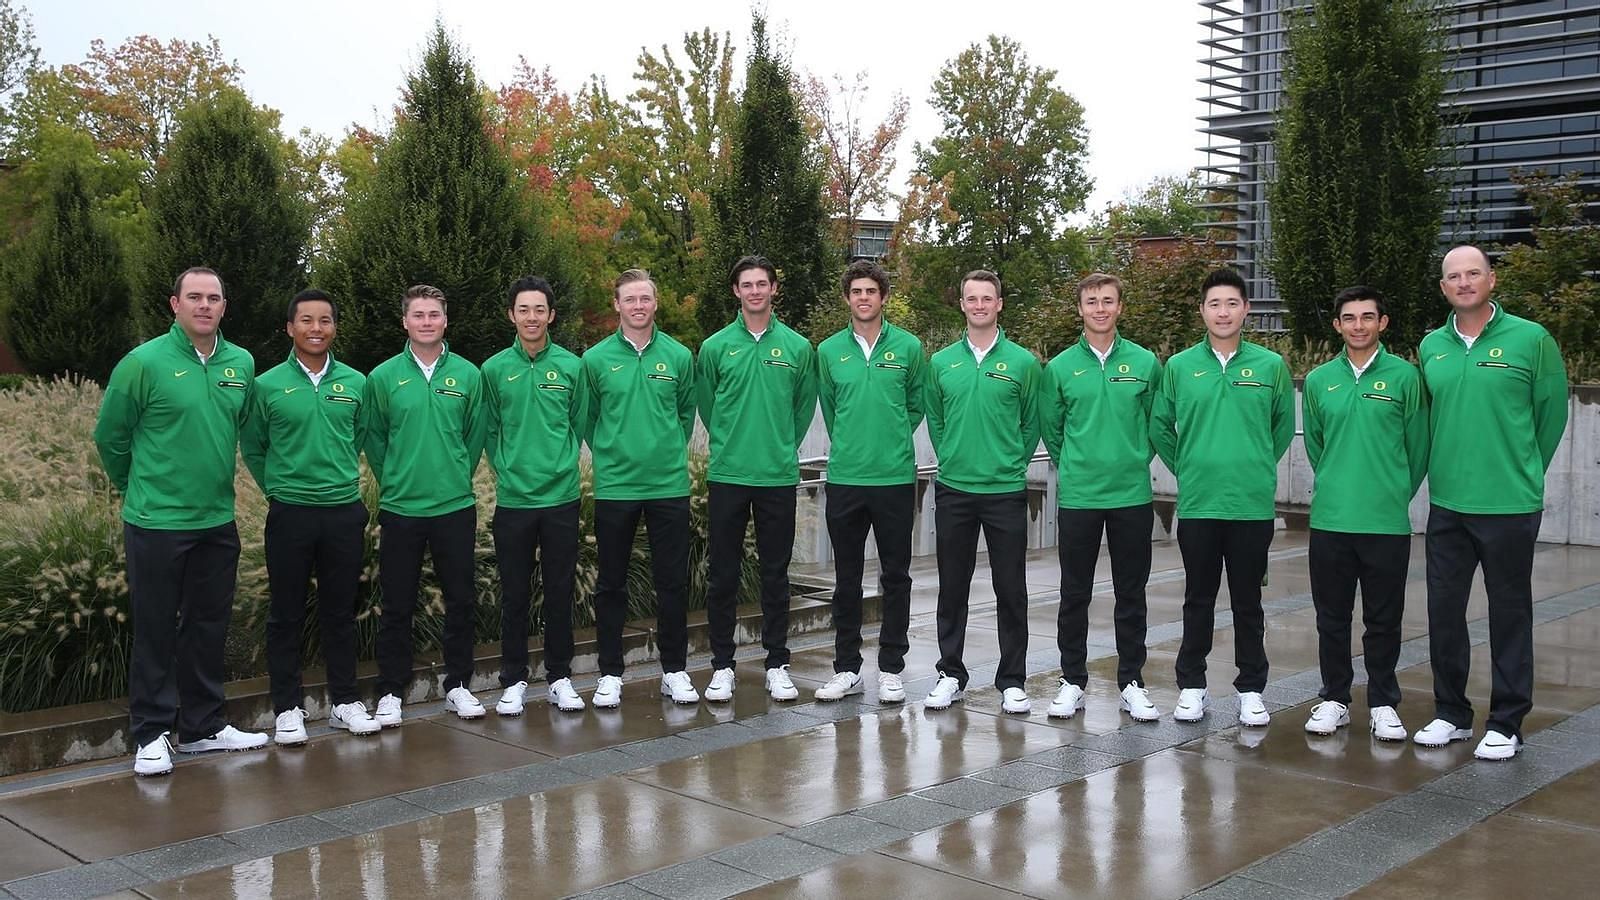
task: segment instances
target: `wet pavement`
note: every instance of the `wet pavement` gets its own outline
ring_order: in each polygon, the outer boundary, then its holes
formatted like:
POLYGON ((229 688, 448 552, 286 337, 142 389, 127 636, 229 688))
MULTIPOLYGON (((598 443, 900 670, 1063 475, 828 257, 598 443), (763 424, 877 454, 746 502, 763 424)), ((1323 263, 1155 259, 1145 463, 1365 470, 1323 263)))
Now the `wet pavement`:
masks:
MULTIPOLYGON (((525 716, 460 722, 436 704, 408 707, 405 725, 365 739, 314 727, 306 747, 182 758, 169 778, 134 779, 126 759, 0 780, 0 897, 293 898, 527 897, 664 898, 777 897, 974 898, 997 897, 1384 897, 1584 895, 1600 876, 1600 549, 1541 544, 1535 561, 1536 689, 1524 753, 1511 763, 1474 762, 1471 741, 1436 750, 1372 740, 1359 685, 1348 728, 1323 739, 1302 731, 1320 683, 1302 533, 1279 532, 1265 590, 1272 725, 1256 730, 1237 726, 1231 628, 1223 595, 1208 675, 1214 706, 1201 723, 1174 723, 1173 663, 1181 630, 1182 569, 1174 543, 1157 543, 1150 589, 1150 656, 1144 672, 1162 721, 1136 724, 1118 710, 1109 585, 1101 581, 1091 611, 1089 705, 1070 721, 1044 716, 1058 679, 1054 548, 1029 557, 1031 716, 1004 715, 991 681, 999 654, 991 588, 981 559, 966 650, 971 679, 965 701, 941 712, 921 706, 936 663, 933 559, 917 560, 906 705, 876 703, 875 641, 865 647, 866 693, 832 705, 811 701, 811 691, 832 674, 830 637, 796 645, 791 672, 803 695, 793 703, 770 702, 762 687, 759 646, 741 658, 734 702, 678 707, 658 696, 653 664, 632 667, 621 709, 564 714, 547 707, 536 684, 525 716)), ((1432 718, 1420 537, 1414 546, 1401 653, 1402 716, 1411 730, 1432 718)), ((1470 690, 1482 718, 1489 687, 1486 607, 1479 587, 1468 612, 1475 642, 1470 690)), ((709 673, 704 658, 691 671, 702 690, 709 673)))

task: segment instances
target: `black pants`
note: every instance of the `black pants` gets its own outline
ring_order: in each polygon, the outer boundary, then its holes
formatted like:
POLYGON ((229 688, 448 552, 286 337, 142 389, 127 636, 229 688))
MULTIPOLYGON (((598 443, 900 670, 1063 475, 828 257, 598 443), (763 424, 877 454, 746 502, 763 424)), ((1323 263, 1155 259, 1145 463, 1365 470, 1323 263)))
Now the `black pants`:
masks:
POLYGON ((598 576, 594 599, 600 675, 622 676, 624 669, 622 631, 628 609, 627 583, 628 567, 639 522, 643 517, 649 541, 653 582, 657 597, 657 649, 663 673, 685 670, 687 658, 686 608, 688 583, 689 497, 648 500, 595 500, 594 527, 597 546, 598 576))
POLYGON ((579 501, 534 510, 496 507, 491 525, 502 592, 502 648, 501 687, 506 687, 529 680, 529 624, 536 550, 543 597, 541 616, 543 626, 546 679, 551 682, 570 677, 574 643, 572 623, 572 610, 579 541, 579 501))
POLYGON ((878 661, 879 672, 898 674, 904 670, 904 659, 909 649, 910 579, 909 571, 917 485, 855 486, 829 482, 826 486, 826 519, 836 571, 831 620, 836 633, 834 671, 859 673, 862 665, 862 588, 865 560, 865 543, 870 529, 875 539, 880 569, 881 615, 878 661))
POLYGON ((1523 719, 1532 706, 1533 674, 1532 599, 1531 574, 1535 546, 1543 512, 1507 515, 1464 514, 1431 505, 1426 534, 1427 585, 1431 664, 1433 669, 1436 716, 1463 728, 1472 727, 1473 713, 1466 691, 1471 652, 1465 614, 1474 571, 1481 563, 1488 602, 1492 667, 1490 709, 1486 727, 1519 738, 1523 719))
POLYGON ((1260 692, 1267 686, 1268 664, 1264 646, 1264 614, 1261 601, 1261 587, 1267 565, 1267 554, 1274 532, 1273 520, 1190 519, 1179 519, 1178 540, 1185 571, 1185 589, 1183 611, 1183 635, 1175 667, 1176 683, 1180 689, 1206 688, 1206 658, 1212 648, 1216 600, 1225 565, 1235 634, 1235 658, 1238 672, 1233 684, 1239 692, 1260 692))
POLYGON ((201 531, 163 531, 124 524, 128 584, 134 631, 129 666, 130 733, 139 747, 174 729, 180 743, 209 737, 224 727, 224 650, 233 604, 240 544, 234 522, 201 531))
POLYGON ((1058 509, 1058 554, 1060 565, 1060 603, 1057 632, 1063 678, 1081 688, 1087 688, 1087 651, 1088 615, 1102 532, 1105 536, 1110 558, 1114 595, 1114 628, 1119 661, 1118 685, 1143 684, 1142 670, 1146 657, 1147 610, 1146 589, 1152 562, 1153 505, 1149 503, 1110 509, 1058 509))
POLYGON ((317 608, 329 696, 334 705, 357 701, 356 669, 355 607, 364 558, 364 533, 368 518, 367 508, 359 501, 332 507, 300 505, 271 501, 263 533, 271 602, 266 628, 266 649, 273 703, 277 714, 302 705, 305 696, 302 681, 302 645, 310 579, 315 572, 317 588, 317 608))
POLYGON ((1350 704, 1353 675, 1350 642, 1355 594, 1359 582, 1362 597, 1364 662, 1368 677, 1368 707, 1399 706, 1401 696, 1394 669, 1399 655, 1411 540, 1409 535, 1363 534, 1311 529, 1309 539, 1309 575, 1317 619, 1320 667, 1323 680, 1321 699, 1350 704))
POLYGON ((445 618, 442 640, 446 675, 443 686, 445 691, 468 684, 473 673, 475 582, 474 562, 476 510, 472 505, 462 510, 433 517, 413 517, 380 511, 379 577, 383 610, 376 647, 379 674, 376 694, 402 696, 413 674, 413 616, 418 597, 424 549, 428 551, 443 594, 445 618))
POLYGON ((748 522, 754 517, 757 556, 760 576, 760 601, 763 615, 762 643, 766 652, 765 667, 770 669, 788 664, 790 657, 787 640, 790 599, 788 570, 795 538, 796 490, 793 486, 757 487, 708 482, 708 508, 709 528, 707 608, 713 669, 734 667, 734 632, 744 553, 744 539, 748 522))
POLYGON ((969 675, 963 661, 970 587, 975 568, 980 527, 986 543, 996 601, 1001 656, 995 680, 996 688, 1022 687, 1025 681, 1028 633, 1025 573, 1026 553, 1027 497, 1024 491, 995 494, 977 494, 957 490, 935 481, 936 542, 940 583, 937 607, 937 632, 940 651, 939 671, 966 686, 969 675))

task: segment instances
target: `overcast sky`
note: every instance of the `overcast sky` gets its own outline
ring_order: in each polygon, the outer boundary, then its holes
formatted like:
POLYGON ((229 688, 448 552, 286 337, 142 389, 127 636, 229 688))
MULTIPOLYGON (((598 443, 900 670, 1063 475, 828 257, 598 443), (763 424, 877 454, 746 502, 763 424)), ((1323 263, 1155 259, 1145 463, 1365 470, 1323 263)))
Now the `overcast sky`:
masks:
MULTIPOLYGON (((416 61, 435 15, 468 47, 480 78, 495 87, 508 80, 519 55, 552 71, 564 88, 575 92, 592 73, 605 77, 616 96, 629 94, 640 48, 680 47, 683 32, 707 26, 730 33, 741 52, 735 78, 742 78, 742 50, 748 39, 751 5, 747 0, 565 2, 436 2, 432 0, 279 0, 273 3, 201 2, 197 0, 16 0, 31 11, 44 59, 52 65, 81 61, 97 36, 113 46, 132 35, 199 40, 217 36, 226 56, 244 68, 243 85, 256 103, 279 109, 290 132, 305 126, 339 140, 351 123, 385 124, 406 70, 416 61)), ((1057 70, 1057 84, 1077 98, 1087 110, 1093 211, 1157 175, 1181 173, 1202 162, 1197 116, 1201 115, 1201 8, 1192 0, 1056 0, 1050 3, 998 0, 976 3, 841 2, 837 0, 771 0, 766 4, 771 30, 797 70, 827 76, 866 70, 870 75, 869 116, 880 116, 896 90, 911 100, 911 114, 891 187, 900 190, 909 171, 911 143, 937 134, 937 118, 927 103, 931 84, 943 63, 992 32, 1021 42, 1033 64, 1057 70)))

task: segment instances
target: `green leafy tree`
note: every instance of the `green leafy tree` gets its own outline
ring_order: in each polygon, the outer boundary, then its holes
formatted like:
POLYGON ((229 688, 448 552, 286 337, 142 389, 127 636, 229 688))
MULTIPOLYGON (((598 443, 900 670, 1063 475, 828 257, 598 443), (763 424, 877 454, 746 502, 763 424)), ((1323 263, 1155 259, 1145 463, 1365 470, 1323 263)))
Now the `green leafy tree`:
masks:
POLYGON ((503 292, 512 280, 531 269, 547 274, 560 292, 567 284, 557 258, 543 258, 514 167, 487 127, 487 97, 464 50, 436 23, 419 66, 408 75, 393 132, 372 148, 374 168, 364 179, 365 193, 345 196, 346 221, 334 236, 329 260, 319 277, 349 308, 340 325, 344 355, 356 366, 367 369, 402 349, 401 299, 408 285, 425 282, 441 289, 448 299, 451 349, 478 363, 504 347, 510 339, 503 317, 503 292))
POLYGON ((1060 240, 1062 217, 1081 209, 1093 184, 1084 169, 1088 142, 1082 105, 1055 84, 1055 71, 1031 65, 1021 45, 1009 38, 991 35, 984 44, 973 44, 945 64, 934 81, 931 102, 940 119, 942 132, 928 146, 916 146, 917 172, 928 184, 943 184, 944 203, 928 210, 924 227, 929 241, 911 254, 913 290, 954 297, 958 277, 969 268, 994 268, 1004 278, 1006 299, 1025 305, 1074 273, 1072 254, 1082 243, 1060 240))
POLYGON ((11 0, 0 0, 0 145, 8 141, 11 133, 11 108, 18 95, 18 89, 25 85, 30 74, 38 69, 39 51, 35 43, 36 37, 28 10, 19 4, 14 7, 11 0))
POLYGON ((1200 236, 1201 226, 1209 217, 1201 205, 1206 202, 1208 188, 1197 170, 1180 176, 1158 176, 1136 191, 1129 191, 1122 200, 1108 206, 1103 221, 1103 231, 1110 235, 1129 238, 1152 237, 1200 236))
POLYGON ((175 274, 193 265, 209 265, 222 275, 229 302, 223 334, 265 363, 287 350, 283 330, 285 303, 305 282, 305 266, 310 234, 310 212, 297 185, 287 174, 282 141, 275 129, 276 114, 254 107, 240 91, 227 89, 185 111, 170 147, 168 159, 157 175, 150 199, 151 232, 145 254, 140 308, 145 336, 164 330, 170 319, 171 282, 175 274))
POLYGON ((728 322, 738 307, 726 275, 739 257, 753 252, 770 258, 779 270, 780 290, 774 301, 779 316, 798 325, 818 303, 833 300, 836 289, 832 279, 840 267, 838 255, 828 250, 828 220, 822 202, 823 178, 807 132, 787 61, 774 54, 769 44, 764 17, 753 17, 751 48, 729 158, 711 198, 714 226, 703 291, 697 310, 700 324, 708 335, 728 322))
POLYGON ((1554 179, 1542 173, 1516 173, 1513 178, 1534 211, 1533 243, 1508 246, 1497 267, 1496 298, 1517 314, 1528 316, 1543 324, 1562 346, 1563 356, 1571 361, 1586 359, 1591 367, 1600 356, 1600 282, 1595 273, 1600 271, 1600 220, 1586 211, 1586 202, 1592 203, 1594 195, 1582 186, 1578 172, 1554 179))
POLYGON ((1447 188, 1440 178, 1443 119, 1439 107, 1443 86, 1443 34, 1437 4, 1427 0, 1318 0, 1314 7, 1290 9, 1284 95, 1276 131, 1276 176, 1269 193, 1273 232, 1270 265, 1296 337, 1326 338, 1332 294, 1343 286, 1364 282, 1385 292, 1392 322, 1385 338, 1392 347, 1411 348, 1442 313, 1435 253, 1447 188))
POLYGON ((130 289, 117 241, 96 211, 90 177, 79 167, 73 164, 61 170, 50 193, 50 199, 31 233, 7 255, 3 278, 7 331, 13 348, 30 372, 40 375, 81 374, 102 383, 129 345, 128 320, 130 289))

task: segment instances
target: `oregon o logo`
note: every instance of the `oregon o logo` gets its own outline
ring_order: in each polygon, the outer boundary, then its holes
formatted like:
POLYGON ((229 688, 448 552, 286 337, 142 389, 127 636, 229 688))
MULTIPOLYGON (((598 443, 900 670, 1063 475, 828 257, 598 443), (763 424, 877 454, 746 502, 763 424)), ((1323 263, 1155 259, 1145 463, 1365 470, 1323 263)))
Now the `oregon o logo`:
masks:
POLYGON ((996 362, 996 371, 1000 371, 1003 372, 1007 370, 1007 364, 1003 362, 996 362))
POLYGON ((1376 381, 1373 386, 1375 390, 1386 390, 1386 383, 1382 381, 1376 381))
POLYGON ((343 393, 345 389, 344 385, 341 383, 335 383, 332 387, 333 393, 343 393))
POLYGON ((655 370, 658 372, 665 372, 667 369, 665 363, 659 362, 655 364, 655 370))
POLYGON ((236 371, 233 367, 229 367, 224 369, 224 376, 228 378, 232 378, 236 377, 236 371))
POLYGON ((884 353, 884 359, 887 361, 892 361, 896 359, 895 353, 891 351, 884 353))
POLYGON ((452 377, 447 377, 445 380, 445 385, 448 387, 456 387, 456 380, 452 377))
POLYGON ((546 372, 547 380, 552 381, 556 381, 558 378, 558 374, 556 370, 550 370, 546 372))
POLYGON ((775 358, 778 358, 782 356, 782 352, 781 348, 774 348, 770 351, 770 355, 775 358))
POLYGON ((1130 366, 1127 364, 1121 364, 1118 368, 1119 373, 1123 374, 1127 374, 1130 370, 1130 366))
POLYGON ((1503 350, 1497 347, 1489 350, 1489 357, 1499 359, 1503 354, 1503 350))
POLYGON ((1253 377, 1253 369, 1246 368, 1241 370, 1241 375, 1244 377, 1253 377))

